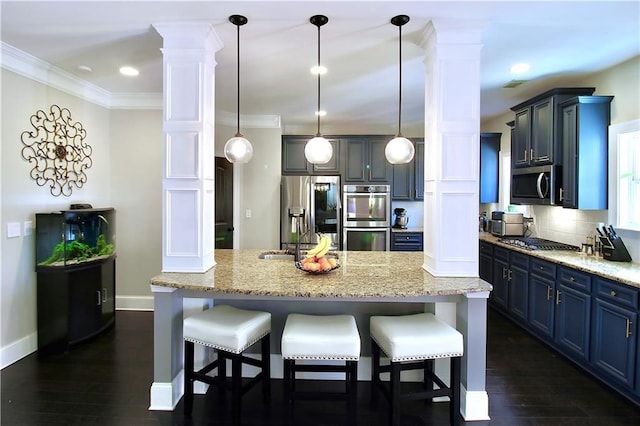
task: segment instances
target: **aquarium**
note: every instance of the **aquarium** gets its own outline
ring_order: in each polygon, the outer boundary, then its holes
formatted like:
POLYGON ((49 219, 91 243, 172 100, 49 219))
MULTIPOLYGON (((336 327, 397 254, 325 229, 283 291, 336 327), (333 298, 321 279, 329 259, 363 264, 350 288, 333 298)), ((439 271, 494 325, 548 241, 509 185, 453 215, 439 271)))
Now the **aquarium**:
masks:
POLYGON ((115 208, 90 208, 88 209, 76 209, 50 213, 36 213, 36 268, 47 267, 66 267, 104 260, 116 254, 115 239, 115 208))

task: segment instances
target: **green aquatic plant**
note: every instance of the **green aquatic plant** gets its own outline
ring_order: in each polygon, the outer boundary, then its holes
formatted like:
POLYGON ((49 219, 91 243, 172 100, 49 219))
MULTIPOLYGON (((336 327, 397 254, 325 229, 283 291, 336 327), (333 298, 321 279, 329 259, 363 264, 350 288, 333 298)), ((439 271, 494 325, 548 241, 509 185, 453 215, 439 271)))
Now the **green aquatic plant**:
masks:
POLYGON ((48 265, 65 259, 68 260, 76 259, 79 261, 84 261, 96 256, 112 255, 115 250, 114 244, 107 244, 104 236, 102 233, 98 238, 95 248, 92 249, 89 245, 77 241, 61 242, 55 246, 53 251, 50 257, 39 264, 42 265, 48 265))

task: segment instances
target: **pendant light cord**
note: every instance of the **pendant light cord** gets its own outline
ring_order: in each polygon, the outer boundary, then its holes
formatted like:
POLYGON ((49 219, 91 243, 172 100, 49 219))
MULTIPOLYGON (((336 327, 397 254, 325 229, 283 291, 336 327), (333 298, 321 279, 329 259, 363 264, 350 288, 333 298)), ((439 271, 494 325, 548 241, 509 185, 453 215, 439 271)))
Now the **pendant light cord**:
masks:
POLYGON ((316 136, 319 137, 321 136, 320 129, 320 103, 321 83, 320 60, 320 25, 317 26, 318 31, 317 50, 317 97, 317 131, 316 136))
POLYGON ((399 97, 398 118, 398 130, 397 137, 402 137, 401 126, 401 121, 402 99, 402 45, 401 41, 402 35, 402 25, 398 25, 399 33, 399 94, 398 99, 399 97))
POLYGON ((236 137, 242 137, 242 134, 240 132, 240 25, 236 25, 237 29, 237 130, 236 137))

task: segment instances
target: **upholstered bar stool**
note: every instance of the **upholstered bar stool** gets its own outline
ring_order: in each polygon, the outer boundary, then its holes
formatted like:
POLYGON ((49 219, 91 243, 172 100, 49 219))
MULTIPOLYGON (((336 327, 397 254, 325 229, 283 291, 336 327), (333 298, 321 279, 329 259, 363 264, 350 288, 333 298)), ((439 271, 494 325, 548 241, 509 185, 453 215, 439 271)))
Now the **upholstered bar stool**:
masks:
POLYGON ((242 395, 255 385, 261 382, 264 403, 270 402, 270 348, 271 314, 267 312, 240 309, 226 305, 217 305, 209 309, 186 318, 183 323, 185 370, 184 414, 189 416, 192 411, 194 381, 200 381, 217 387, 223 396, 225 391, 232 391, 232 420, 234 424, 240 424, 241 402, 242 395), (218 358, 198 371, 194 371, 194 343, 217 349, 218 358), (246 364, 261 368, 259 373, 243 385, 242 380, 242 364, 246 364), (259 341, 261 345, 261 359, 247 357, 243 352, 259 341), (231 383, 226 380, 226 359, 231 360, 231 383), (217 376, 207 375, 217 367, 217 376))
POLYGON ((374 316, 370 318, 370 329, 372 349, 372 373, 371 394, 372 404, 376 403, 378 390, 382 390, 390 405, 390 425, 400 425, 401 399, 430 400, 434 397, 445 396, 450 397, 450 425, 459 425, 460 417, 460 376, 461 358, 463 354, 463 338, 462 334, 430 313, 395 316, 374 316), (424 381, 423 390, 401 392, 400 371, 423 369, 424 381), (433 371, 434 360, 438 358, 450 358, 451 365, 450 386, 446 385, 433 371), (381 381, 380 375, 384 372, 390 372, 389 387, 381 381), (389 359, 389 365, 381 365, 381 349, 389 359), (438 388, 434 390, 434 381, 438 388))
POLYGON ((360 337, 354 317, 350 315, 319 315, 289 314, 286 320, 281 341, 282 356, 284 361, 284 408, 285 422, 289 425, 293 420, 293 405, 295 400, 346 400, 349 419, 349 424, 356 425, 357 381, 357 364, 360 356, 361 344, 360 337), (327 373, 336 372, 345 374, 345 392, 335 391, 310 391, 304 392, 295 389, 296 372, 314 372, 327 373), (344 361, 344 364, 329 364, 328 360, 344 361))

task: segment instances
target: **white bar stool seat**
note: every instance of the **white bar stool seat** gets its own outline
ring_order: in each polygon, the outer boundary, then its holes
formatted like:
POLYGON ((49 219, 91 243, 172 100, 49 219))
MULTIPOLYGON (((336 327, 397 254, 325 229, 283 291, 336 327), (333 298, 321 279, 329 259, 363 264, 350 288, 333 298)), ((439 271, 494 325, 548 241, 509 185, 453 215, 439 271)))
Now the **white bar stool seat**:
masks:
POLYGON ((390 425, 400 425, 400 398, 429 400, 437 396, 448 396, 450 400, 450 424, 459 425, 460 409, 460 361, 464 351, 464 343, 462 334, 430 313, 422 313, 413 315, 393 316, 374 316, 370 318, 370 331, 372 347, 372 404, 376 403, 376 391, 381 388, 390 403, 390 425), (424 376, 424 391, 400 393, 400 371, 422 369, 424 376), (440 358, 451 358, 451 369, 450 386, 446 385, 433 371, 433 360, 440 358), (382 371, 391 373, 389 388, 384 385, 380 378, 382 371), (380 349, 389 359, 389 365, 380 365, 380 349), (434 382, 438 385, 438 389, 433 389, 434 382))
POLYGON ((356 420, 357 385, 357 363, 360 357, 361 343, 359 332, 354 317, 350 315, 319 315, 289 314, 286 321, 281 340, 281 348, 284 365, 284 388, 285 420, 288 424, 293 421, 292 405, 295 400, 308 400, 341 399, 347 401, 347 411, 350 418, 349 424, 355 424, 356 420), (296 389, 295 383, 296 377, 296 372, 337 372, 345 374, 345 392, 316 391, 304 392, 296 389), (322 363, 327 360, 344 361, 344 365, 322 363), (319 361, 317 363, 295 363, 301 360, 319 361))
POLYGON ((185 343, 185 383, 184 414, 191 415, 193 403, 193 383, 197 380, 218 387, 221 391, 230 390, 232 394, 232 419, 234 424, 240 424, 241 396, 256 384, 262 383, 263 400, 267 404, 270 400, 270 348, 271 314, 267 312, 241 309, 226 305, 217 305, 209 309, 186 318, 183 322, 183 335, 185 343), (198 371, 194 371, 194 347, 195 343, 216 349, 218 354, 217 359, 198 371), (242 380, 242 363, 261 368, 259 373, 243 385, 242 380), (246 357, 243 352, 257 342, 261 342, 261 359, 246 357), (226 381, 226 359, 230 359, 232 364, 231 384, 226 381), (207 375, 217 367, 217 377, 207 375))

